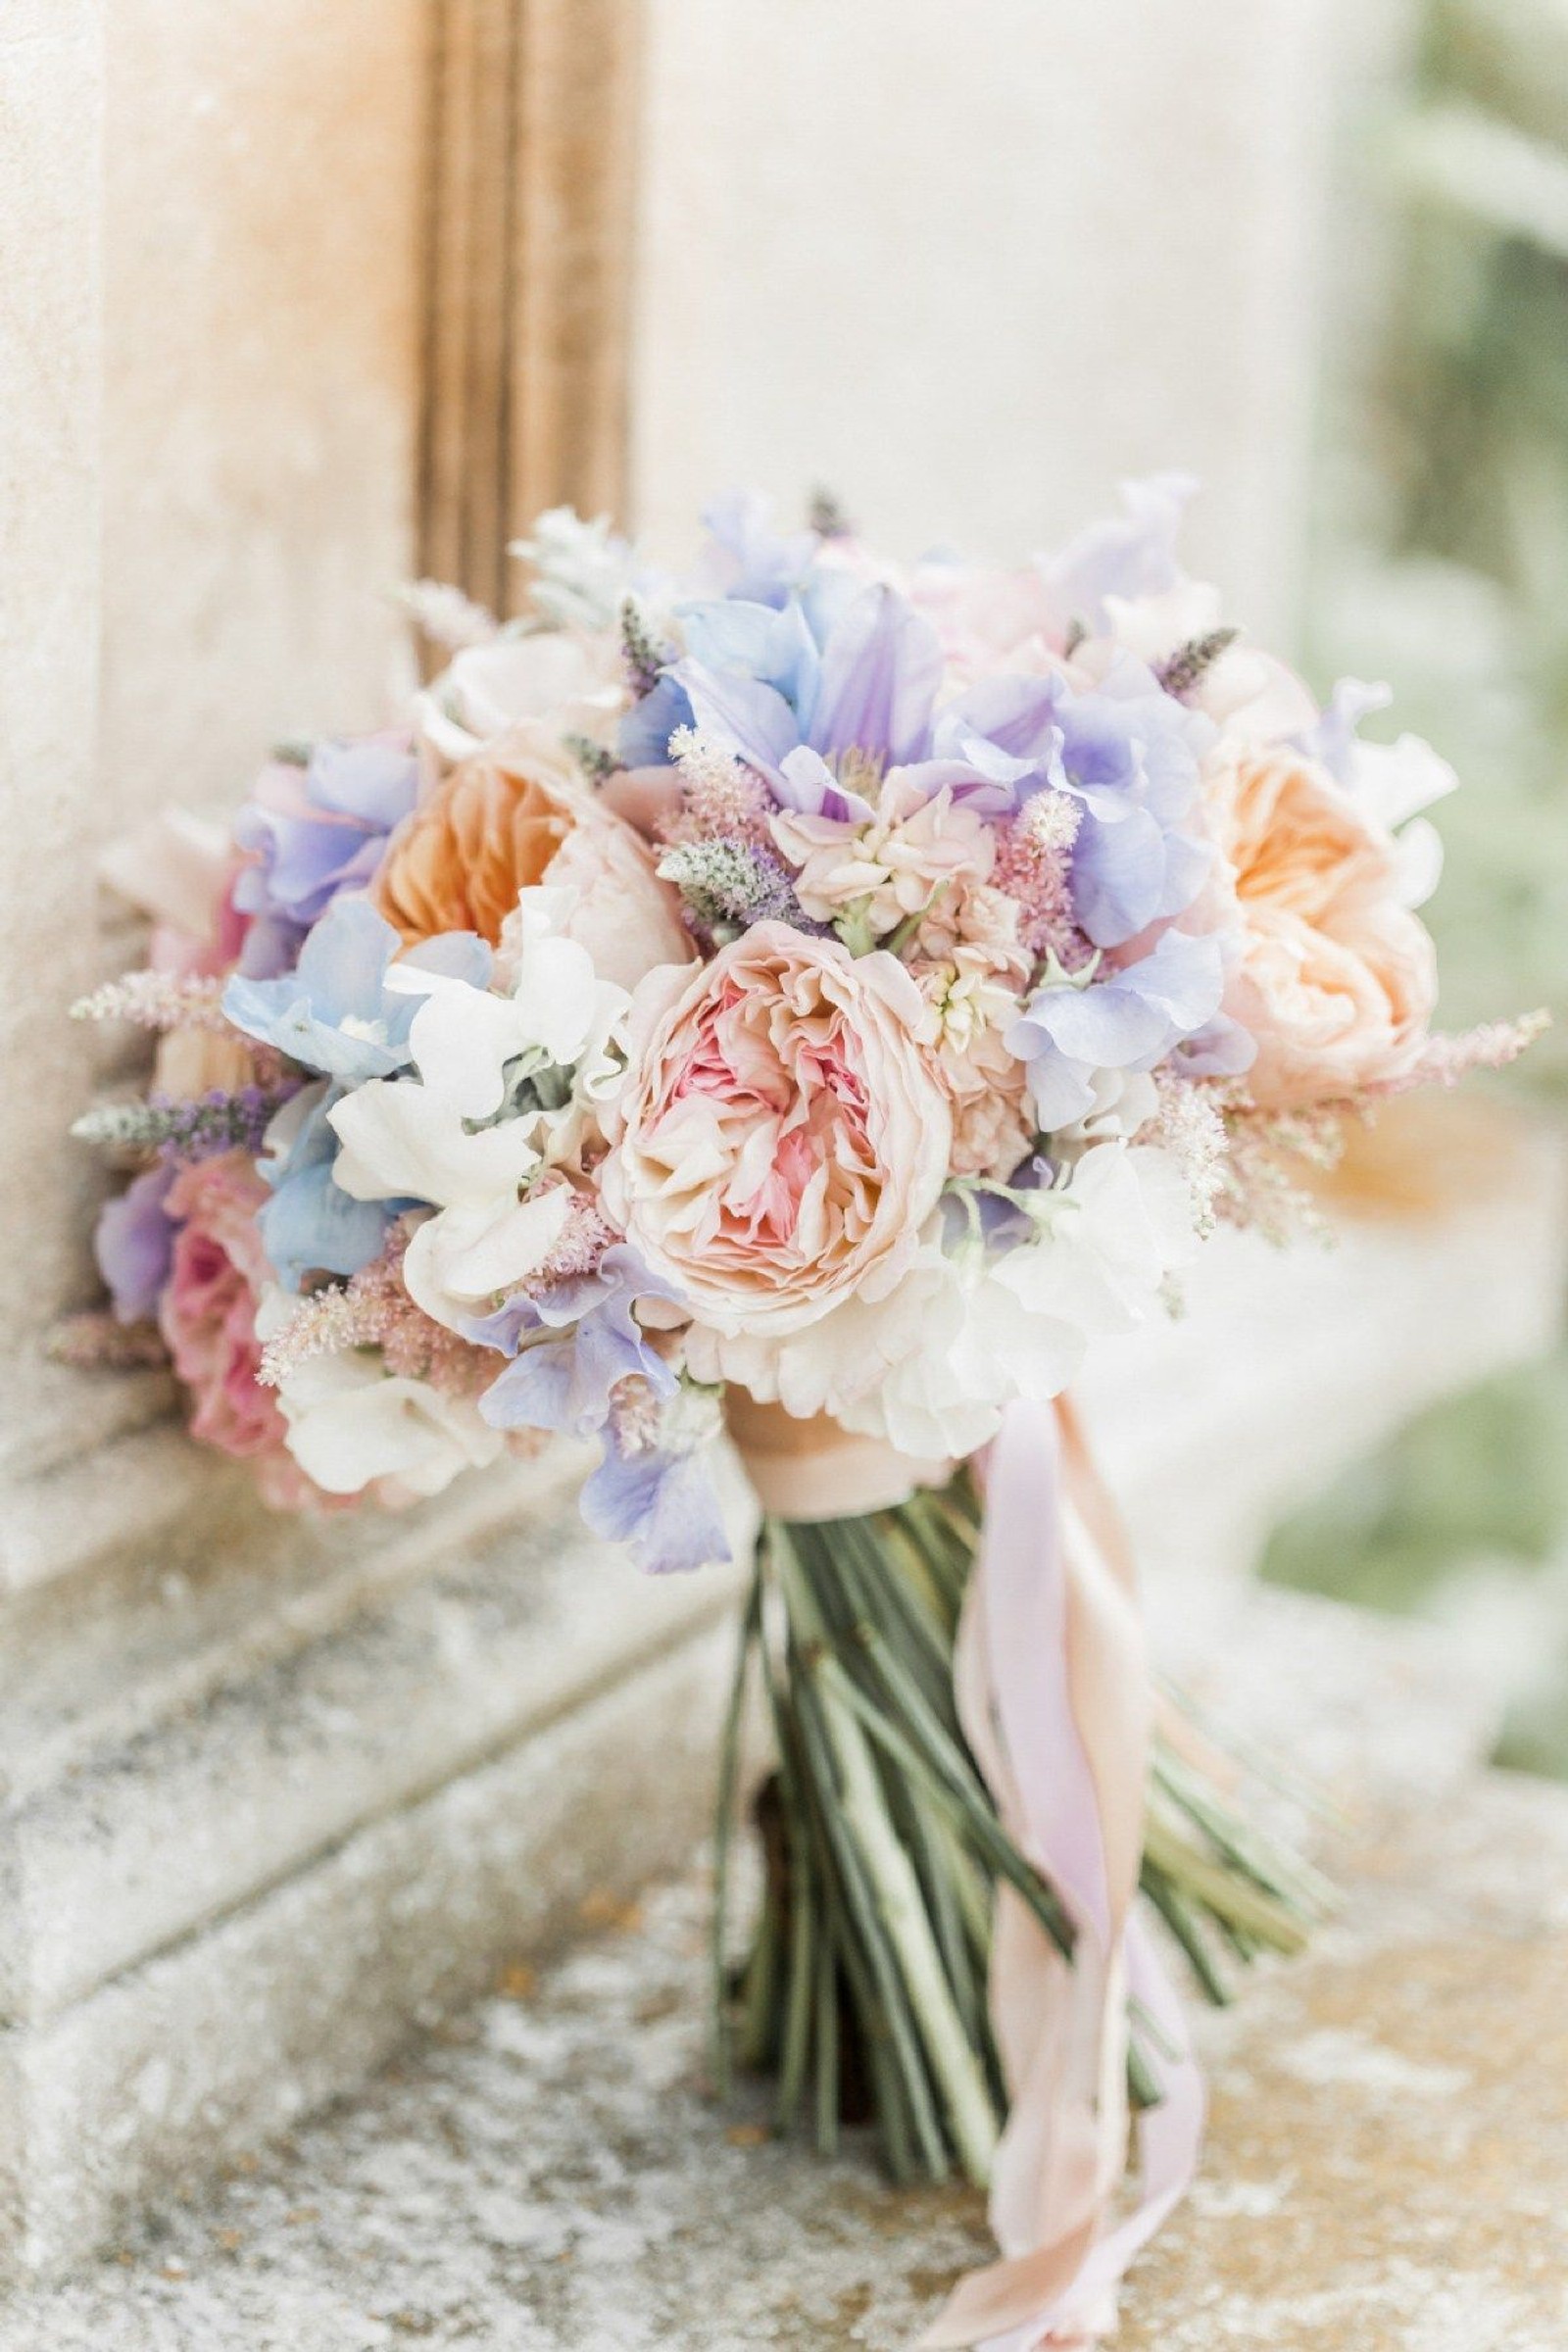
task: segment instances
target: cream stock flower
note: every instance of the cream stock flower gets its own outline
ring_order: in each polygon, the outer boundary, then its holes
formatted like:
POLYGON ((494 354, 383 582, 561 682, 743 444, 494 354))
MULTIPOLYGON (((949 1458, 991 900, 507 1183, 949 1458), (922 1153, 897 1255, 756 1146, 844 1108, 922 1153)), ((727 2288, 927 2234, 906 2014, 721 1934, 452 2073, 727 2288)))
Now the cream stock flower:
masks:
POLYGON ((1008 1052, 1003 1040, 1021 1009, 1018 992, 997 981, 990 959, 982 951, 959 946, 949 959, 917 969, 916 978, 926 1007, 918 1034, 950 1102, 954 1124, 952 1169, 958 1176, 1009 1174, 1026 1154, 1034 1131, 1026 1066, 1008 1052))
POLYGON ((905 1269, 948 1171, 951 1124, 947 1103, 915 1039, 925 1008, 908 971, 882 951, 854 960, 841 945, 772 922, 756 925, 697 974, 654 973, 635 994, 627 1054, 633 1077, 618 1108, 623 1132, 603 1173, 607 1208, 650 1266, 680 1288, 696 1320, 725 1331, 784 1332, 814 1322, 845 1297, 880 1298, 905 1269))
POLYGON ((869 823, 781 809, 770 818, 775 845, 794 872, 795 893, 804 911, 815 920, 832 922, 862 902, 870 936, 883 938, 908 917, 922 912, 940 889, 986 881, 996 855, 992 828, 968 808, 956 802, 947 786, 929 798, 902 770, 894 769, 883 780, 874 817, 869 823))

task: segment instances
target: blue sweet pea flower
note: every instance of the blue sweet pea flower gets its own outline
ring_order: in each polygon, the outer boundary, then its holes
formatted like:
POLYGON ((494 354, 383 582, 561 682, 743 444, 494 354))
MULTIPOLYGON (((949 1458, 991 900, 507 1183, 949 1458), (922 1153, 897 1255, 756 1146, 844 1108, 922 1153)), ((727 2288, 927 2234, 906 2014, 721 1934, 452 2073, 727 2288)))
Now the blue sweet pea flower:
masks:
POLYGON ((324 1081, 298 1094, 272 1123, 258 1170, 272 1189, 272 1198, 259 1209, 257 1222, 267 1255, 282 1287, 296 1293, 308 1274, 319 1271, 348 1278, 381 1254, 389 1226, 413 1201, 355 1200, 335 1183, 333 1171, 340 1146, 328 1116, 345 1090, 324 1081))
POLYGON ((649 1270, 631 1248, 619 1243, 607 1250, 595 1272, 560 1282, 534 1298, 521 1293, 490 1316, 466 1321, 463 1335, 479 1344, 497 1348, 515 1359, 480 1396, 480 1412, 491 1426, 503 1429, 527 1427, 585 1434, 605 1426, 618 1383, 639 1376, 660 1398, 675 1395, 676 1375, 653 1347, 632 1312, 638 1300, 654 1298, 679 1304, 679 1291, 649 1270))
POLYGON ((1217 1017, 1224 987, 1223 953, 1217 936, 1185 934, 1172 930, 1140 961, 1082 988, 1062 981, 1038 989, 1006 1035, 1008 1049, 1029 1064, 1031 1089, 1041 1129, 1048 1134, 1073 1123, 1094 1106, 1094 1074, 1103 1070, 1150 1072, 1186 1038, 1200 1034, 1217 1017))
MULTIPOLYGON (((408 1064, 408 1033, 422 999, 385 988, 386 971, 402 948, 399 935, 363 897, 337 897, 306 939, 295 970, 274 979, 230 978, 223 995, 223 1012, 233 1025, 306 1066, 350 1086, 390 1074, 408 1064)), ((466 980, 477 988, 487 984, 491 962, 489 947, 470 933, 449 933, 423 942, 400 959, 407 965, 466 980)))

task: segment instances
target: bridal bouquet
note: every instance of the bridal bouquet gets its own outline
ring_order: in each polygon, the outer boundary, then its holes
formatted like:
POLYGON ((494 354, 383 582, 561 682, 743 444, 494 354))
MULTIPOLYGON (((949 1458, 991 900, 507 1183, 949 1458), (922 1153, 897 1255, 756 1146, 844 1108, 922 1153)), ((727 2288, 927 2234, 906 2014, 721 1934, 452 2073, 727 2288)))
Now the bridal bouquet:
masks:
POLYGON ((151 962, 77 1008, 158 1033, 151 1091, 93 1108, 77 1128, 136 1171, 97 1231, 113 1310, 69 1335, 77 1353, 172 1363, 197 1438, 249 1460, 269 1502, 310 1509, 404 1504, 556 1432, 597 1444, 582 1514, 653 1571, 699 1569, 729 1551, 711 1466, 726 1434, 749 1470, 762 1513, 723 1754, 715 1967, 716 2047, 777 2073, 780 2114, 833 2145, 844 2115, 870 2117, 896 2173, 989 2180, 1003 2260, 959 2286, 929 2342, 1026 2347, 1104 2329, 1118 2274, 1191 2176, 1202 2099, 1148 1917, 1154 1910, 1216 1997, 1227 1958, 1297 1945, 1322 1890, 1236 1814, 1207 1743, 1151 1690, 1125 1549, 1062 1396, 1094 1340, 1161 1310, 1217 1221, 1285 1225, 1302 1199, 1293 1173, 1385 1096, 1518 1052, 1531 1023, 1434 1040, 1434 951, 1414 909, 1438 874, 1437 837, 1417 812, 1454 780, 1423 744, 1362 742, 1369 691, 1347 684, 1325 710, 1178 568, 1173 542, 1187 484, 1162 477, 1054 558, 995 571, 940 555, 901 571, 823 512, 782 536, 756 498, 720 504, 694 570, 677 578, 564 512, 535 527, 528 616, 504 628, 449 589, 411 591, 417 621, 451 660, 396 729, 279 749, 228 835, 174 817, 114 858, 111 877, 155 917, 151 962), (768 1868, 753 1941, 734 1962, 723 1913, 742 1710, 763 1691, 777 1761, 760 1805, 768 1868), (1134 2117, 1141 2186, 1118 2203, 1134 2117))

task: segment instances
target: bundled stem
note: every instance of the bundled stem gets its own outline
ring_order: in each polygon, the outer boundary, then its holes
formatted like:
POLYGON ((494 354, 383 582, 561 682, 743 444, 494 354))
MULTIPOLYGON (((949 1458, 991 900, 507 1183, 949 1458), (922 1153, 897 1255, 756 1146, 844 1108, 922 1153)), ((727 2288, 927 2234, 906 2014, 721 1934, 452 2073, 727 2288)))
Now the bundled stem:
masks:
MULTIPOLYGON (((1058 1949, 1070 1957, 1073 1931, 1054 1892, 1008 1838, 957 1723, 952 1676, 958 1618, 979 1537, 979 1503, 962 1472, 945 1489, 868 1517, 808 1524, 764 1521, 745 1611, 723 1742, 716 1837, 713 1957, 714 2077, 727 2089, 734 2060, 776 2077, 778 2129, 807 2129, 824 2153, 835 2149, 842 2118, 870 2116, 895 2178, 987 2180, 1006 2102, 986 2002, 993 1898, 999 1881, 1013 1887, 1058 1949), (755 1675, 765 1696, 778 1763, 759 1804, 767 1868, 760 1915, 746 1958, 733 1972, 727 1962, 732 1840, 745 1701, 755 1675)), ((1243 1821, 1167 1742, 1155 1741, 1142 1883, 1212 2000, 1229 1999, 1225 1960, 1298 1949, 1328 1896, 1318 1877, 1243 1821)), ((1138 2014, 1132 2017, 1128 2081, 1136 2104, 1157 2099, 1157 2051, 1138 2014)))

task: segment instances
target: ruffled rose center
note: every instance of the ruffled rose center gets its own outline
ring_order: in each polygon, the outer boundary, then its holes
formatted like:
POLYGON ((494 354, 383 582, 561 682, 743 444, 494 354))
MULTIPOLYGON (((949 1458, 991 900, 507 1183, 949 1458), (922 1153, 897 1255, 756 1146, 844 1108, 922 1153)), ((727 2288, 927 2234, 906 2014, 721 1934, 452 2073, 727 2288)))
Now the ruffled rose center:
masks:
POLYGON ((718 990, 697 1018, 667 1108, 646 1140, 646 1149, 670 1169, 669 1192, 690 1187, 689 1211, 673 1221, 708 1264, 747 1277, 760 1249, 772 1263, 807 1267, 858 1247, 872 1225, 883 1182, 870 1131, 868 1094, 843 1011, 827 1000, 813 975, 800 975, 782 994, 763 997, 730 983, 718 990))

